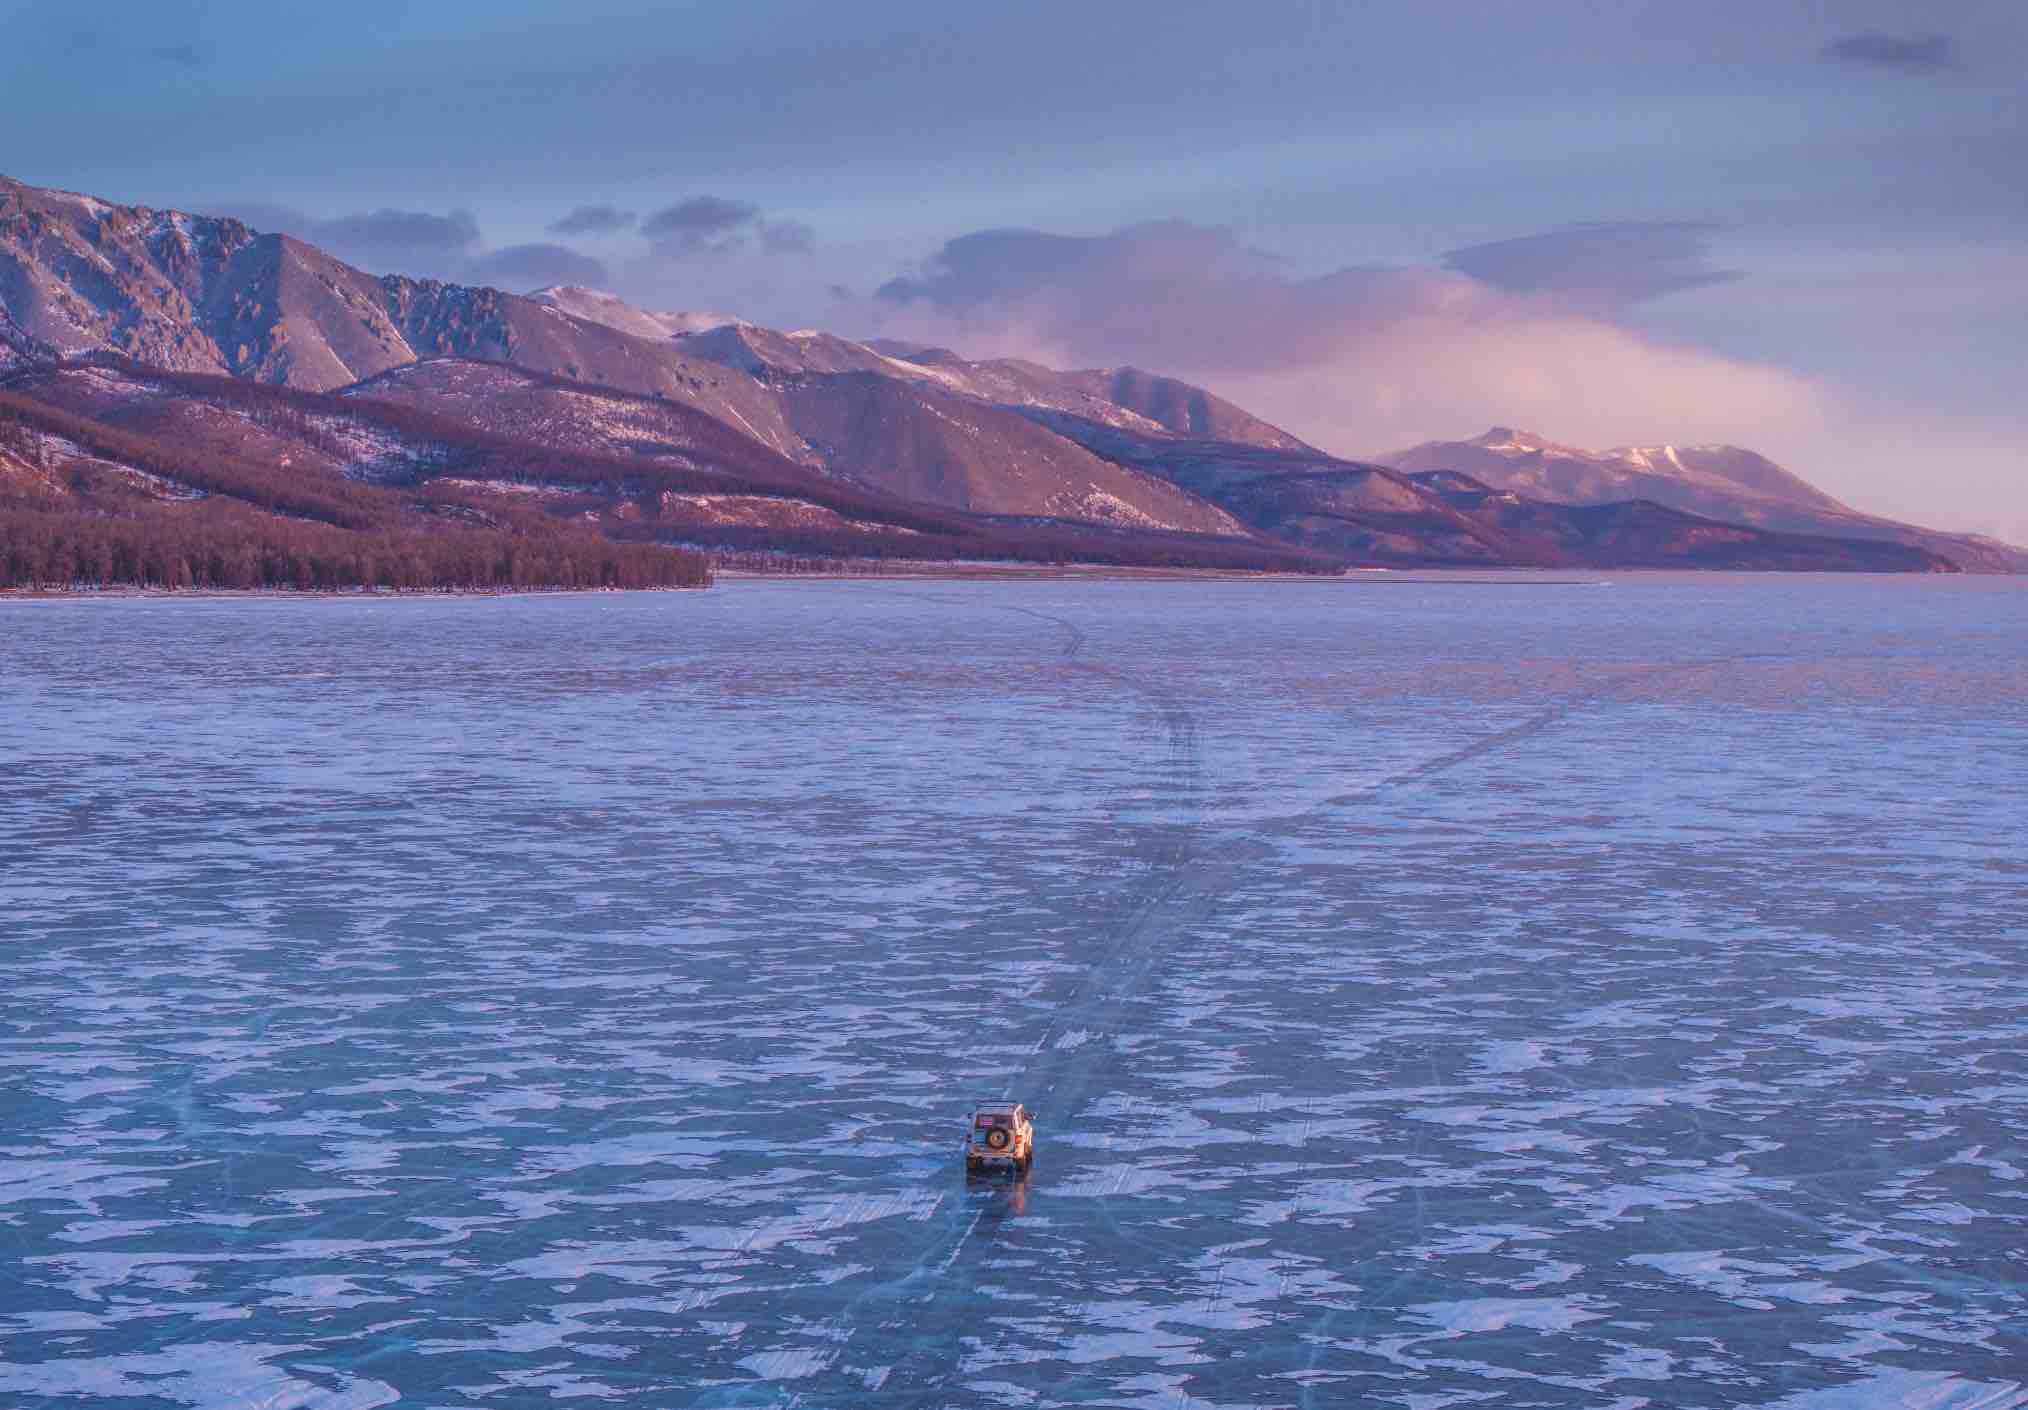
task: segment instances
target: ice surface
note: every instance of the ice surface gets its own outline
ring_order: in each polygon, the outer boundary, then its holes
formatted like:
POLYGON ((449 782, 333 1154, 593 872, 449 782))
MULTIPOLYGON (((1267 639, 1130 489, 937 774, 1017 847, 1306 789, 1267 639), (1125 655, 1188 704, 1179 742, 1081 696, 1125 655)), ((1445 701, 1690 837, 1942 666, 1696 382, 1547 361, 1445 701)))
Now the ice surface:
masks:
POLYGON ((1941 1372, 1885 1371, 1847 1385, 1793 1394, 1769 1403, 1769 1410, 1869 1410, 1890 1405, 1898 1410, 2011 1410, 2028 1403, 2028 1393, 2017 1382, 1972 1382, 1941 1372))
POLYGON ((1602 593, 1515 578, 1330 584, 732 584, 708 594, 481 599, 0 602, 0 1236, 0 1403, 321 1407, 521 1405, 1778 1406, 1785 1410, 2011 1410, 2027 1404, 2027 933, 2028 591, 2012 581, 1628 577, 1602 593), (1011 1093, 1038 1111, 1039 1161, 1028 1181, 966 1183, 955 1154, 970 1102, 1011 1093))

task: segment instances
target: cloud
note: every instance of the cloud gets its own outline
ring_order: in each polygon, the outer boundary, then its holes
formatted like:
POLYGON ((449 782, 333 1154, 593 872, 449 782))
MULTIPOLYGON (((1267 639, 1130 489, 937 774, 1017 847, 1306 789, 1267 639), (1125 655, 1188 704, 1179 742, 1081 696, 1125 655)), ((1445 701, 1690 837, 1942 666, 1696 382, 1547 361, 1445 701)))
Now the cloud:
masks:
POLYGON ((766 252, 773 254, 792 254, 809 253, 815 249, 815 233, 813 228, 804 222, 792 221, 763 222, 760 227, 761 248, 766 252))
POLYGON ((1011 299, 1034 297, 1039 291, 1120 281, 1141 287, 1178 281, 1191 285, 1207 279, 1221 287, 1269 272, 1267 264, 1237 244, 1226 230, 1173 221, 1131 226, 1102 237, 1067 236, 1020 228, 980 231, 950 240, 917 276, 894 279, 879 289, 877 297, 893 302, 925 301, 945 310, 964 311, 1011 299))
POLYGON ((1606 222, 1585 224, 1451 251, 1443 258, 1447 268, 1513 293, 1546 295, 1573 304, 1608 312, 1667 294, 1739 279, 1741 272, 1714 267, 1707 258, 1707 225, 1689 222, 1606 222))
POLYGON ((577 207, 548 227, 550 233, 564 236, 612 234, 633 227, 638 219, 635 213, 620 210, 610 205, 587 205, 577 207))
POLYGON ((205 58, 188 39, 150 43, 142 42, 134 25, 122 24, 110 31, 92 18, 79 17, 83 8, 50 0, 43 4, 15 5, 16 12, 4 20, 6 37, 17 47, 26 50, 39 48, 75 57, 89 56, 96 64, 110 61, 132 64, 135 60, 193 70, 202 66, 205 58))
POLYGON ((1309 440, 1345 454, 1371 453, 1418 439, 1476 433, 1489 424, 1515 424, 1602 445, 1656 439, 1740 439, 1754 428, 1797 426, 1822 414, 1816 388, 1790 373, 1656 340, 1614 321, 1601 305, 1601 288, 1618 300, 1682 277, 1679 232, 1666 240, 1644 235, 1621 241, 1609 277, 1578 278, 1577 240, 1548 246, 1483 261, 1526 290, 1506 287, 1459 268, 1350 267, 1308 279, 1221 229, 1164 221, 1087 238, 1027 230, 982 231, 950 241, 924 269, 881 287, 868 311, 881 333, 960 347, 973 355, 1023 355, 1060 366, 1132 364, 1199 380, 1309 440))
POLYGON ((748 226, 758 223, 759 210, 750 203, 706 195, 687 199, 648 216, 641 224, 641 230, 662 252, 688 254, 718 252, 743 245, 748 226))
POLYGON ((1226 230, 1172 221, 1131 226, 1105 236, 1079 237, 1016 229, 982 231, 949 241, 921 272, 882 285, 875 298, 891 310, 915 310, 950 328, 1015 332, 1030 346, 1101 361, 1255 371, 1309 364, 1332 357, 1376 319, 1391 323, 1468 295, 1475 282, 1433 271, 1349 268, 1317 279, 1291 279, 1277 261, 1239 244, 1226 230))
POLYGON ((649 239, 658 254, 680 256, 729 253, 756 244, 768 254, 807 253, 815 247, 814 229, 798 221, 768 221, 754 203, 709 195, 691 197, 647 216, 640 224, 641 233, 649 239))
POLYGON ((611 282, 606 266, 600 261, 563 245, 551 243, 530 243, 506 247, 488 252, 473 261, 466 277, 473 281, 518 290, 561 284, 601 287, 611 282))
POLYGON ((562 243, 531 243, 488 249, 474 215, 461 209, 444 214, 390 208, 321 219, 288 207, 249 203, 222 210, 258 230, 292 235, 370 273, 434 278, 499 287, 518 292, 549 284, 570 283, 598 286, 609 282, 605 264, 562 243))
POLYGON ((261 203, 240 203, 226 205, 219 213, 238 218, 256 230, 293 236, 370 272, 443 275, 454 265, 462 264, 482 243, 476 219, 467 211, 453 211, 448 214, 388 209, 319 218, 297 209, 261 203))
POLYGON ((315 223, 313 218, 295 208, 260 202, 215 202, 206 204, 206 213, 239 220, 258 232, 288 234, 303 238, 298 231, 315 223))
POLYGON ((400 260, 435 260, 467 254, 481 243, 477 221, 468 211, 453 211, 447 215, 392 209, 380 210, 312 222, 303 237, 355 262, 384 265, 391 271, 400 260))
POLYGON ((1918 36, 1897 36, 1877 31, 1866 31, 1840 37, 1828 43, 1819 51, 1821 57, 1831 61, 1851 63, 1908 74, 1936 73, 1956 67, 1953 43, 1947 36, 1935 33, 1918 36))

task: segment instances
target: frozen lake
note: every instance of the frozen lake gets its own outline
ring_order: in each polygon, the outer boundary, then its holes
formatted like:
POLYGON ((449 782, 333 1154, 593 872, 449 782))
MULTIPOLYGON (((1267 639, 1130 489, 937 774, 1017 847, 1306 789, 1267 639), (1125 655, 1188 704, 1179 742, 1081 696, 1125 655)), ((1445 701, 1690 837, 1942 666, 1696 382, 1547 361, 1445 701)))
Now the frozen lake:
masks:
POLYGON ((1633 576, 1339 583, 733 583, 707 594, 439 600, 0 602, 0 1404, 230 1407, 802 1406, 1737 1406, 2005 1410, 2028 1397, 2028 581, 1633 576), (972 1098, 1013 1093, 1039 1112, 1039 1160, 1026 1184, 966 1183, 955 1144, 972 1098))

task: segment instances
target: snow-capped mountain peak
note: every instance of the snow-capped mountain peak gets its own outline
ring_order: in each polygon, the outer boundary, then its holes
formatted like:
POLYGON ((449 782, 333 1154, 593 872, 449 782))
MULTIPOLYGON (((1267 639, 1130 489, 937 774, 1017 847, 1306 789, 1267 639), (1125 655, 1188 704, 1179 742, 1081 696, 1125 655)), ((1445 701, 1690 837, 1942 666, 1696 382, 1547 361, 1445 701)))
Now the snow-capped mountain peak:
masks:
POLYGON ((1481 435, 1465 443, 1481 449, 1511 456, 1550 451, 1569 451, 1537 433, 1505 426, 1493 426, 1481 435))

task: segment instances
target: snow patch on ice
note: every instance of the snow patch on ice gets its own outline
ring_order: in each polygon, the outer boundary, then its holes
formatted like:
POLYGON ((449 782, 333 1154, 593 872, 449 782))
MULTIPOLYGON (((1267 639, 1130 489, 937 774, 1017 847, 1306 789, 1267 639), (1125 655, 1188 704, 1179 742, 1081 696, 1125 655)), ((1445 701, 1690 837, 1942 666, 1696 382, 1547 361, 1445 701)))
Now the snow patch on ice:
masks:
POLYGON ((340 1372, 323 1371, 337 1384, 328 1386, 297 1378, 269 1361, 308 1349, 301 1344, 194 1342, 163 1351, 94 1357, 64 1356, 37 1363, 10 1359, 0 1363, 0 1391, 27 1396, 94 1400, 120 1396, 137 1401, 166 1400, 210 1410, 368 1410, 397 1402, 401 1393, 386 1383, 340 1372))
POLYGON ((1409 1305, 1408 1311, 1450 1333, 1488 1332, 1514 1327, 1548 1332, 1569 1330, 1584 1323, 1600 1320, 1607 1314, 1593 1309, 1603 1304, 1597 1298, 1585 1296, 1549 1298, 1483 1298, 1409 1305))

